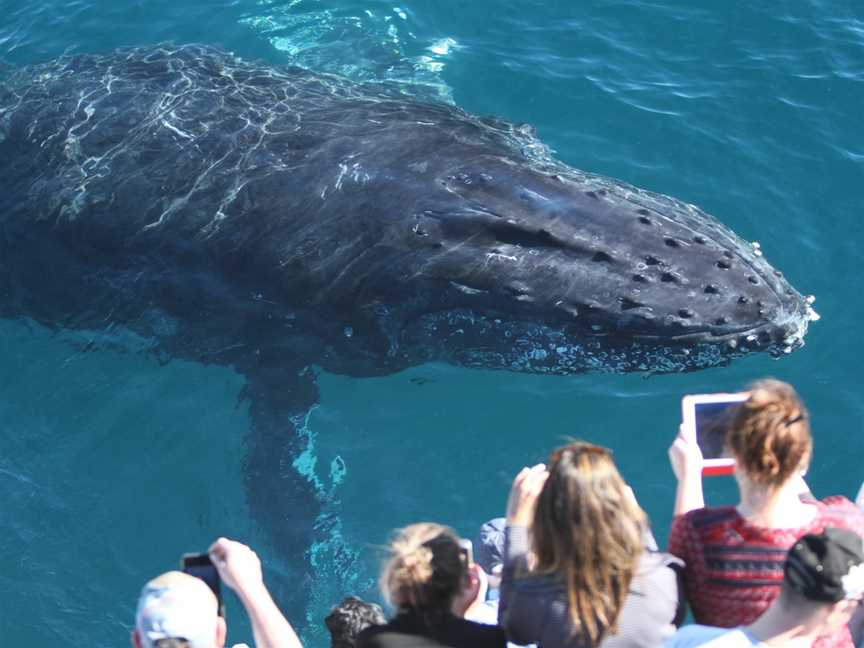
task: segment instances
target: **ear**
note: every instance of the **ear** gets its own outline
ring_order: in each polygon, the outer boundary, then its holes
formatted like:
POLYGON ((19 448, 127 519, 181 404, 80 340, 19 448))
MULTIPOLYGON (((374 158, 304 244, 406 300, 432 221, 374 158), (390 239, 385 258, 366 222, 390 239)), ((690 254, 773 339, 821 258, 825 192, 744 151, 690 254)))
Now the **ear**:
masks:
POLYGON ((215 644, 217 648, 221 648, 225 645, 227 634, 227 628, 225 620, 223 617, 217 617, 216 640, 215 644))
POLYGON ((134 648, 142 648, 142 646, 138 630, 136 627, 132 632, 130 638, 131 643, 134 648))

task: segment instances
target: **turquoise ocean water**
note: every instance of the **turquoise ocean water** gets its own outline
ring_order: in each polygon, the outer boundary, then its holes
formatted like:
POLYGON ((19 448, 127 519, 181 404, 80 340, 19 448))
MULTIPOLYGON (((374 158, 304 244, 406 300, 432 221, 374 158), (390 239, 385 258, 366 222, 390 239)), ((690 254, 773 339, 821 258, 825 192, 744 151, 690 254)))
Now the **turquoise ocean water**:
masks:
MULTIPOLYGON (((512 474, 571 435, 609 445, 665 542, 674 487, 665 452, 676 431, 681 393, 739 388, 754 378, 772 374, 796 384, 812 409, 817 447, 809 481, 817 494, 854 494, 864 477, 861 325, 864 321, 862 195, 864 188, 864 5, 857 1, 691 2, 616 0, 589 2, 420 1, 398 4, 366 0, 43 0, 0 0, 0 66, 41 62, 67 52, 105 52, 115 47, 171 41, 216 43, 245 57, 302 65, 363 80, 386 79, 404 84, 405 92, 532 125, 565 162, 698 204, 761 247, 800 291, 815 294, 822 321, 812 326, 805 349, 779 361, 756 355, 725 367, 687 375, 542 377, 425 366, 384 378, 360 380, 321 374, 321 404, 306 421, 307 465, 319 480, 337 530, 298 557, 271 546, 246 507, 242 468, 247 408, 239 399, 244 379, 227 369, 175 361, 161 367, 130 334, 114 330, 95 333, 51 332, 24 321, 0 321, 0 643, 5 646, 125 645, 138 590, 149 577, 174 566, 181 551, 202 550, 219 533, 242 539, 259 550, 275 583, 295 561, 312 560, 318 577, 306 607, 285 610, 311 646, 326 646, 319 622, 330 605, 349 592, 372 598, 380 548, 391 528, 422 519, 442 521, 471 536, 483 520, 501 513, 512 474), (332 559, 339 546, 353 556, 348 570, 332 559)), ((252 640, 237 602, 228 598, 229 640, 252 640)), ((735 488, 720 478, 707 487, 711 502, 731 502, 735 488)))

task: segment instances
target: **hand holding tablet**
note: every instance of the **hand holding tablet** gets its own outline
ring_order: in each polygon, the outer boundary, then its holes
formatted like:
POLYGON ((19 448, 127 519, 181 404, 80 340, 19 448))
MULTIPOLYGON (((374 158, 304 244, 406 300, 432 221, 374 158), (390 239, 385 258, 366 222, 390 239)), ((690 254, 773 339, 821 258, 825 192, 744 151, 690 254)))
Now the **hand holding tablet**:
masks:
POLYGON ((746 400, 749 396, 749 392, 738 392, 736 393, 723 393, 688 395, 682 398, 682 434, 695 439, 702 453, 702 476, 728 475, 734 473, 736 461, 725 452, 725 436, 732 407, 746 400))

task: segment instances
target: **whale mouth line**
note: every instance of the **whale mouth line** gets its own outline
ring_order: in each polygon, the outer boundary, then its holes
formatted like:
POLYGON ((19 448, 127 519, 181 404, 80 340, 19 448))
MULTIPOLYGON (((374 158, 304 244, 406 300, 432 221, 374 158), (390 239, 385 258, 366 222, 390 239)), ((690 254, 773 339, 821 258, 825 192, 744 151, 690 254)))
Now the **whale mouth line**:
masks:
POLYGON ((490 310, 479 312, 468 307, 451 307, 427 311, 404 322, 400 328, 403 339, 414 326, 425 326, 432 322, 451 321, 459 335, 465 334, 465 324, 474 325, 486 332, 499 328, 505 339, 516 340, 524 336, 537 335, 544 331, 553 336, 567 338, 574 337, 567 327, 577 326, 581 329, 579 337, 584 340, 609 341, 611 346, 626 346, 632 343, 653 343, 657 346, 679 347, 686 344, 714 346, 731 352, 749 350, 793 349, 801 347, 810 322, 805 313, 792 313, 784 319, 768 321, 754 325, 744 325, 719 329, 708 325, 677 334, 673 332, 643 333, 621 330, 594 324, 556 318, 544 321, 527 318, 514 317, 512 312, 490 310))

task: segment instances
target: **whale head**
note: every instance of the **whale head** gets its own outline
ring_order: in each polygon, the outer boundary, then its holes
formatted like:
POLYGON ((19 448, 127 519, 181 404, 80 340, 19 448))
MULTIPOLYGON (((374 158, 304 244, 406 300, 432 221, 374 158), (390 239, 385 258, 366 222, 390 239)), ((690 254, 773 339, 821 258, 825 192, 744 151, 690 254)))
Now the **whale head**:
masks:
POLYGON ((730 359, 756 350, 780 356, 801 347, 810 321, 818 318, 810 303, 764 258, 760 244, 745 241, 699 208, 604 177, 589 175, 558 164, 541 164, 499 156, 477 156, 468 163, 435 169, 435 188, 424 203, 412 205, 412 217, 400 220, 396 232, 389 235, 409 251, 388 267, 390 294, 375 304, 389 340, 388 354, 409 364, 425 361, 442 361, 457 365, 551 374, 642 371, 653 372, 688 371, 727 363, 730 359))

